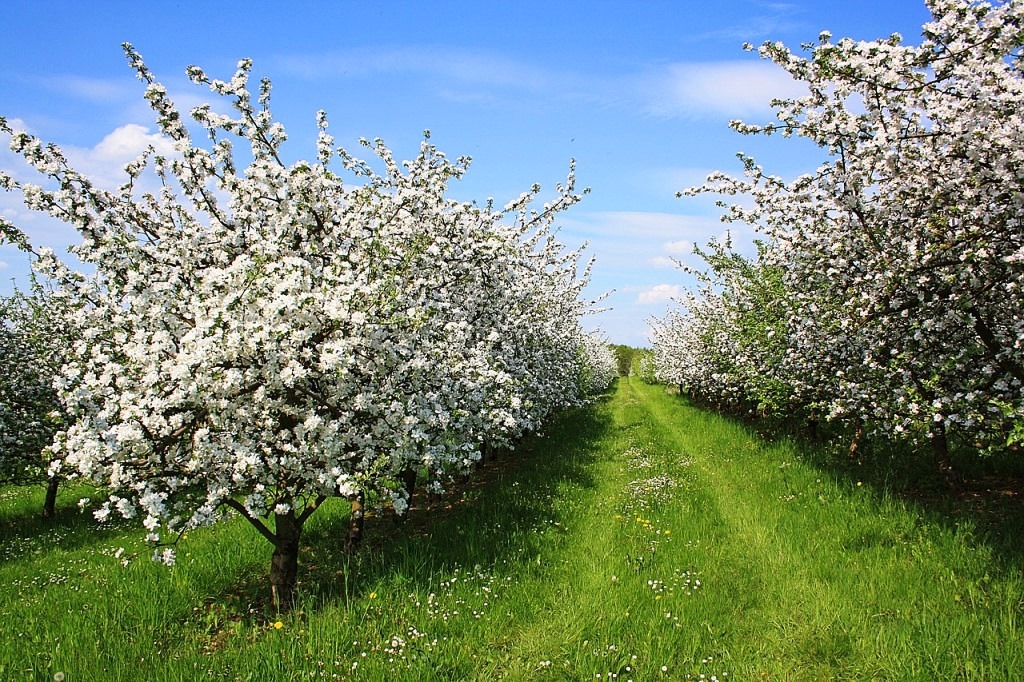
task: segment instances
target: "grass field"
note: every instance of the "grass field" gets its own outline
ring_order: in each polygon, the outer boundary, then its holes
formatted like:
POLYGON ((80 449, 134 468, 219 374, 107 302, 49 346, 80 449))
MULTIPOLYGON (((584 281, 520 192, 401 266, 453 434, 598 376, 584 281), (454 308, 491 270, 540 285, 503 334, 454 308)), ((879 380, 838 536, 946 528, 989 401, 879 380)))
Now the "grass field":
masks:
POLYGON ((238 520, 190 534, 171 569, 150 562, 138 528, 121 525, 100 529, 76 506, 85 489, 64 491, 56 520, 37 520, 43 490, 0 489, 0 678, 4 680, 475 680, 804 680, 825 679, 1015 680, 1024 677, 1024 589, 1018 545, 1019 513, 987 498, 953 502, 896 495, 884 485, 891 473, 850 467, 835 469, 805 446, 762 440, 742 425, 692 407, 660 388, 623 379, 613 394, 551 426, 545 437, 530 439, 510 458, 489 463, 468 483, 439 499, 417 498, 406 520, 384 515, 368 519, 366 544, 354 557, 343 553, 347 513, 341 500, 320 509, 307 525, 302 556, 299 607, 281 618, 267 607, 265 582, 271 548, 252 528, 238 520))

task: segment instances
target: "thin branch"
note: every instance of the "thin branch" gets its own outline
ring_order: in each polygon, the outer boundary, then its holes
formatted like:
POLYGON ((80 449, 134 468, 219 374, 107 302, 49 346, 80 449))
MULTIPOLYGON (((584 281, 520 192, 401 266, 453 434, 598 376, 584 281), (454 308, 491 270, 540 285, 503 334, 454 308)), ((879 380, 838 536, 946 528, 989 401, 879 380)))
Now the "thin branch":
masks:
POLYGON ((229 498, 223 503, 236 511, 249 521, 260 533, 274 545, 276 546, 278 541, 276 534, 271 531, 260 519, 251 515, 247 509, 238 501, 232 498, 229 498))

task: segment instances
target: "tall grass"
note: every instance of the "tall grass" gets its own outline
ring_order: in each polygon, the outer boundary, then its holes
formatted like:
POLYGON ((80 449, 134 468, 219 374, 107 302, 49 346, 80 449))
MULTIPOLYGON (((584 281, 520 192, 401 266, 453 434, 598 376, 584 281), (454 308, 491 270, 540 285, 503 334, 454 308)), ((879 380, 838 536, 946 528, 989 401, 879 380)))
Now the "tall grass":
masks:
POLYGON ((530 439, 512 456, 489 463, 472 480, 441 498, 418 498, 405 520, 383 514, 368 520, 366 545, 352 557, 343 551, 347 511, 341 502, 321 508, 306 527, 298 609, 284 618, 268 610, 264 593, 270 548, 253 529, 237 520, 190 534, 171 569, 150 562, 135 527, 97 528, 75 503, 87 490, 64 492, 57 520, 36 521, 42 491, 5 489, 0 501, 0 679, 68 680, 319 679, 391 680, 596 679, 644 680, 845 679, 1017 679, 1024 670, 1024 644, 1020 627, 1024 582, 1005 536, 998 536, 984 509, 926 508, 885 491, 881 475, 860 477, 826 468, 809 452, 787 442, 766 443, 740 425, 689 406, 658 388, 622 379, 614 394, 588 409, 567 415, 540 438, 530 439))

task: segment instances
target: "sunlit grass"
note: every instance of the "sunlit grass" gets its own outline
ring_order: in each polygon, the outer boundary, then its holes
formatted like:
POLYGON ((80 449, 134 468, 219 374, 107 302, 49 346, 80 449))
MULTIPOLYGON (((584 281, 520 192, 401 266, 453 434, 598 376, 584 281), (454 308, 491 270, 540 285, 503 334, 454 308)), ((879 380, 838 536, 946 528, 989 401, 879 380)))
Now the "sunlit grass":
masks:
POLYGON ((623 380, 613 396, 565 418, 441 499, 419 497, 404 521, 386 514, 368 519, 366 544, 354 557, 344 553, 347 507, 337 499, 312 516, 304 538, 299 605, 284 617, 268 609, 265 591, 270 545, 239 519, 191 534, 179 549, 178 563, 169 569, 150 562, 137 527, 98 529, 76 504, 84 489, 63 492, 57 520, 38 521, 41 490, 3 489, 0 500, 0 679, 73 680, 309 679, 404 680, 661 679, 1015 679, 1024 667, 1024 644, 1019 624, 1024 593, 1019 567, 975 516, 938 512, 895 498, 865 475, 862 484, 817 465, 795 444, 763 442, 739 425, 691 407, 658 388, 623 380))

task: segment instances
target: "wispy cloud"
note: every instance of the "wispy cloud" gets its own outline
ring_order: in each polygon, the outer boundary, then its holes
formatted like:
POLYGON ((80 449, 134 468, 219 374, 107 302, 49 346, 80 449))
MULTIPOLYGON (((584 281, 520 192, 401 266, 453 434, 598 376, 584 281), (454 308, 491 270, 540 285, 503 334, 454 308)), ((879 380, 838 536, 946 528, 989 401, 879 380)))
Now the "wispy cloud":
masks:
MULTIPOLYGON (((664 166, 660 165, 639 170, 638 175, 638 182, 654 191, 666 196, 673 196, 677 193, 688 188, 702 185, 711 173, 718 169, 706 167, 664 166)), ((699 205, 714 206, 714 200, 705 195, 701 197, 688 197, 680 204, 690 206, 699 205)), ((741 166, 737 160, 735 167, 736 172, 741 172, 741 166)), ((723 129, 725 122, 721 121, 723 129)))
POLYGON ((668 302, 680 296, 682 292, 682 286, 674 284, 659 284, 639 293, 637 300, 637 304, 651 304, 668 302))
POLYGON ((342 76, 355 78, 372 77, 384 74, 414 73, 432 76, 444 81, 533 90, 551 87, 557 79, 552 71, 498 55, 480 51, 434 46, 405 46, 395 47, 380 46, 319 54, 290 55, 276 58, 270 68, 276 73, 291 74, 302 78, 317 79, 342 76))
POLYGON ((689 254, 693 252, 694 242, 687 240, 679 240, 675 241, 669 242, 664 245, 666 253, 680 255, 685 254, 689 254))
MULTIPOLYGON (((76 229, 68 224, 41 212, 30 210, 24 206, 16 195, 3 192, 0 196, 0 214, 25 232, 33 246, 47 246, 52 248, 58 253, 64 253, 67 247, 80 241, 80 236, 76 229)), ((16 269, 8 259, 8 265, 12 270, 16 269)), ((9 248, 5 246, 0 248, 9 248)))
POLYGON ((131 76, 126 66, 126 76, 114 78, 92 78, 66 74, 42 79, 41 84, 46 87, 61 94, 100 103, 108 103, 119 100, 132 100, 140 97, 141 87, 131 76))
POLYGON ((374 87, 382 91, 390 89, 405 91, 422 88, 444 101, 490 109, 515 110, 562 109, 569 104, 606 105, 616 100, 619 86, 606 78, 568 69, 554 68, 527 60, 508 57, 494 51, 433 45, 409 45, 405 46, 379 46, 321 53, 296 54, 275 57, 268 65, 268 71, 279 76, 291 76, 320 82, 333 79, 372 79, 374 87))
MULTIPOLYGON (((13 130, 26 132, 33 135, 33 129, 27 122, 20 118, 11 118, 7 120, 9 127, 13 130)), ((6 153, 6 144, 3 149, 6 153)))
POLYGON ((634 241, 640 238, 653 238, 662 242, 688 236, 696 238, 721 232, 721 221, 715 217, 697 216, 663 212, 625 211, 575 212, 572 219, 567 219, 562 222, 574 233, 597 238, 610 238, 634 241))
POLYGON ((671 268, 678 267, 678 263, 677 259, 667 256, 655 256, 649 260, 651 265, 660 268, 671 268))
POLYGON ((687 62, 639 66, 629 73, 605 74, 588 73, 585 69, 559 69, 483 50, 421 45, 409 45, 278 56, 267 67, 271 73, 320 81, 339 78, 378 80, 378 86, 387 87, 388 83, 414 83, 432 89, 435 95, 446 100, 489 107, 563 105, 570 103, 631 110, 644 115, 669 118, 711 115, 731 118, 769 110, 771 98, 800 95, 800 89, 786 73, 774 65, 754 59, 733 61, 687 62))
POLYGON ((652 115, 666 117, 683 117, 707 114, 732 118, 770 112, 770 102, 777 98, 796 97, 806 93, 805 88, 795 81, 782 69, 771 63, 759 61, 719 61, 715 62, 683 62, 670 64, 659 72, 650 76, 642 86, 647 98, 646 109, 652 115))
POLYGON ((683 38, 683 41, 693 43, 709 41, 735 40, 738 45, 744 42, 756 43, 767 40, 784 33, 809 33, 821 28, 808 25, 806 21, 799 18, 802 9, 799 4, 785 2, 760 1, 751 3, 756 7, 740 21, 708 31, 698 32, 683 38))
POLYGON ((706 244, 711 238, 722 237, 723 224, 715 217, 685 215, 657 212, 622 211, 572 213, 572 217, 560 221, 568 243, 589 242, 588 252, 596 256, 602 270, 614 270, 634 273, 634 276, 646 279, 645 272, 652 266, 660 269, 678 266, 676 261, 691 258, 694 244, 706 244))

